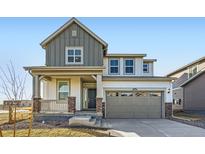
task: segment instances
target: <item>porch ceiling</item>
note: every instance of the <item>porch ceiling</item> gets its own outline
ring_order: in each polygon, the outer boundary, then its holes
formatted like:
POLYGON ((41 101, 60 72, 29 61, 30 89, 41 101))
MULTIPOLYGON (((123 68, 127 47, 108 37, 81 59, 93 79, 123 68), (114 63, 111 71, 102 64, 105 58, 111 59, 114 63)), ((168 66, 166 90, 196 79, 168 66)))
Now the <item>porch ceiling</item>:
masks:
POLYGON ((24 67, 25 70, 30 72, 31 74, 36 75, 51 76, 56 75, 54 76, 64 75, 62 76, 69 75, 89 75, 102 74, 103 69, 105 69, 105 67, 99 66, 94 67, 88 66, 80 66, 64 67, 55 67, 39 66, 36 66, 32 67, 24 67))

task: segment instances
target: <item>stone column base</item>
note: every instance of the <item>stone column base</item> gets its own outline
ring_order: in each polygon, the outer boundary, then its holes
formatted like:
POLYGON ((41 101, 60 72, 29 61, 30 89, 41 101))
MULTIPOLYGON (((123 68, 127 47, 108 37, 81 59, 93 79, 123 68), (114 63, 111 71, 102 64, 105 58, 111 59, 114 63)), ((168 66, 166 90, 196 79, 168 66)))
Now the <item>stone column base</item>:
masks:
POLYGON ((104 119, 105 117, 105 102, 102 102, 102 115, 104 119))
POLYGON ((76 97, 68 97, 68 112, 75 113, 76 109, 76 106, 75 108, 76 104, 76 97))
POLYGON ((102 98, 96 98, 96 112, 98 116, 102 116, 103 115, 103 111, 102 108, 103 110, 102 98))
POLYGON ((41 98, 33 98, 33 112, 40 112, 41 110, 41 100, 40 102, 41 98))
POLYGON ((165 103, 165 118, 167 118, 172 117, 173 113, 172 108, 172 103, 171 102, 169 103, 165 103))

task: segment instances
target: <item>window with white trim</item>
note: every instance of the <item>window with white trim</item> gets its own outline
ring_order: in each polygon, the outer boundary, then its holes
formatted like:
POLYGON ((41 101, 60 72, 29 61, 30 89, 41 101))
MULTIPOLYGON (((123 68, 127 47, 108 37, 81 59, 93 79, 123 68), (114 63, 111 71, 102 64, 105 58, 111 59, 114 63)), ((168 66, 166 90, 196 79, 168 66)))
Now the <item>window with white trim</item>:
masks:
POLYGON ((109 59, 109 73, 112 74, 119 74, 119 59, 109 59))
POLYGON ((189 68, 189 78, 190 78, 196 74, 197 74, 198 70, 198 69, 197 65, 195 65, 189 68))
POLYGON ((125 74, 134 74, 134 60, 132 59, 125 59, 124 62, 124 70, 125 74))
POLYGON ((68 47, 67 46, 65 55, 65 60, 66 64, 83 64, 83 48, 81 47, 68 47))
POLYGON ((143 66, 143 72, 145 73, 149 73, 149 64, 148 63, 144 63, 143 66))
POLYGON ((57 92, 58 100, 66 100, 69 95, 69 82, 67 81, 58 81, 57 88, 57 92))

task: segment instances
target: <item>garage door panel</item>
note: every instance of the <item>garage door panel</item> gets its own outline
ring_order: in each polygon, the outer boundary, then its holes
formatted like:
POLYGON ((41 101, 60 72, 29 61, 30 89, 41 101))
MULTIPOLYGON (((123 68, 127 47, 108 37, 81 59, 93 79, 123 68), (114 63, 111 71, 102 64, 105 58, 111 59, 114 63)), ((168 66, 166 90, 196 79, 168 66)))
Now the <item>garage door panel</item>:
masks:
POLYGON ((106 114, 107 118, 161 118, 161 96, 107 96, 106 105, 106 114))

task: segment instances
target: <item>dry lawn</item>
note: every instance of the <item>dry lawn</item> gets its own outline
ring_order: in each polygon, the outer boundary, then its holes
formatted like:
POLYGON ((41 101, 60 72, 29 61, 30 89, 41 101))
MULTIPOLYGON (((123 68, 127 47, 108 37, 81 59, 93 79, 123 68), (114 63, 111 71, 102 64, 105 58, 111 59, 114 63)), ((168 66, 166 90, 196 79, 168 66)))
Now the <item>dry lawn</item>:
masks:
MULTIPOLYGON (((32 129, 31 133, 31 137, 108 137, 109 135, 99 131, 93 130, 95 129, 78 128, 54 128, 50 129, 32 129)), ((16 131, 16 136, 19 137, 26 137, 28 133, 28 129, 21 129, 16 131)), ((12 137, 13 135, 13 130, 3 130, 2 132, 4 137, 12 137)))
MULTIPOLYGON (((0 113, 0 125, 4 124, 9 122, 9 113, 0 113)), ((17 113, 16 116, 16 120, 17 122, 23 120, 28 119, 28 113, 17 113)))
POLYGON ((0 125, 6 123, 8 123, 9 117, 8 113, 0 113, 0 125))

